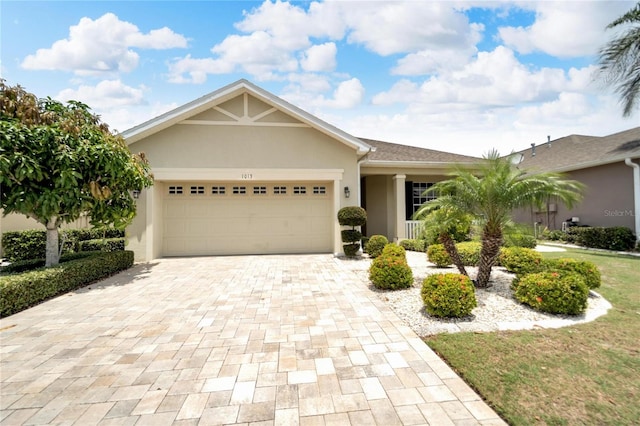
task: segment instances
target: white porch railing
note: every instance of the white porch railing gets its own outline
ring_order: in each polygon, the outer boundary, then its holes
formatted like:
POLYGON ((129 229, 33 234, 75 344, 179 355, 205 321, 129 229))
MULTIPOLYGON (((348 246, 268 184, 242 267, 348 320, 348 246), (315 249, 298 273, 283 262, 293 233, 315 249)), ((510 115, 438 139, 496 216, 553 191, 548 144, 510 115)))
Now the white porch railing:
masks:
POLYGON ((405 238, 410 239, 414 239, 418 238, 421 232, 422 222, 420 221, 406 221, 405 224, 405 238))

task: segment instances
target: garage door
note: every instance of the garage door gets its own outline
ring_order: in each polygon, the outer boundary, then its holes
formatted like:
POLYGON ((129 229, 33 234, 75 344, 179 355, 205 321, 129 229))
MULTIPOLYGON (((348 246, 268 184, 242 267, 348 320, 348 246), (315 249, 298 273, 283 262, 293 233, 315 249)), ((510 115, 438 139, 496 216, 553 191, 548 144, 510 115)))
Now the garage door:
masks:
POLYGON ((168 183, 164 184, 163 211, 163 256, 239 254, 312 253, 332 251, 333 220, 332 195, 332 182, 258 183, 237 182, 233 183, 198 182, 194 183, 168 183))

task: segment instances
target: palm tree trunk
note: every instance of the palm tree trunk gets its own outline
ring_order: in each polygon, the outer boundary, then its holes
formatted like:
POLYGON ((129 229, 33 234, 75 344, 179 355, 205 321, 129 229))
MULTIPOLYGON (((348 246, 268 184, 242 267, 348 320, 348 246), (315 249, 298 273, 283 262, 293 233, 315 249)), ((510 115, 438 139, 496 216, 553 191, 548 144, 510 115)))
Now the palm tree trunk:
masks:
POLYGON ((494 232, 490 232, 485 229, 482 238, 482 245, 478 268, 478 273, 476 279, 476 286, 479 288, 485 288, 490 287, 489 282, 492 268, 498 257, 502 241, 502 233, 498 230, 494 232))
POLYGON ((443 245, 447 253, 454 264, 458 269, 460 273, 468 277, 468 275, 455 245, 455 241, 451 237, 449 233, 444 232, 439 235, 439 240, 443 245))

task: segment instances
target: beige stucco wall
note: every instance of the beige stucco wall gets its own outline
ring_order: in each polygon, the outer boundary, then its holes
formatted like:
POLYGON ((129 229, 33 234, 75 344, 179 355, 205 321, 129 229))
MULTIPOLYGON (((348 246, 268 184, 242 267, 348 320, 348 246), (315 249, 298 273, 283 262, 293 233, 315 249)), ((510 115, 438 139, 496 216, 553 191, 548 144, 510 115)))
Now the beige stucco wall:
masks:
POLYGON ((622 226, 634 229, 633 170, 622 162, 589 168, 571 172, 567 174, 567 178, 574 179, 586 185, 583 201, 572 209, 567 209, 562 203, 557 203, 557 214, 536 213, 529 209, 519 211, 514 214, 514 220, 531 225, 535 221, 540 221, 550 229, 561 229, 562 222, 571 217, 580 217, 580 224, 592 226, 601 226, 605 227, 622 226))

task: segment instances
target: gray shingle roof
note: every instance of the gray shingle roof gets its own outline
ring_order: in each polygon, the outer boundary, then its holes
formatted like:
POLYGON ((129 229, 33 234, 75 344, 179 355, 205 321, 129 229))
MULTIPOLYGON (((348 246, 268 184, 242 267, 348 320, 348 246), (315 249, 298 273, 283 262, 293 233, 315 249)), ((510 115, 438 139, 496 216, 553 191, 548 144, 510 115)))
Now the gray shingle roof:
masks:
POLYGON ((367 160, 373 162, 419 162, 442 163, 471 163, 479 161, 477 157, 468 156, 428 149, 386 142, 362 138, 359 139, 377 149, 376 151, 369 154, 367 160))
POLYGON ((520 169, 528 170, 534 172, 559 171, 569 171, 621 161, 628 157, 633 158, 640 158, 640 126, 624 131, 602 137, 579 135, 572 135, 535 146, 535 156, 533 156, 531 148, 517 152, 523 155, 523 159, 519 166, 520 169))

